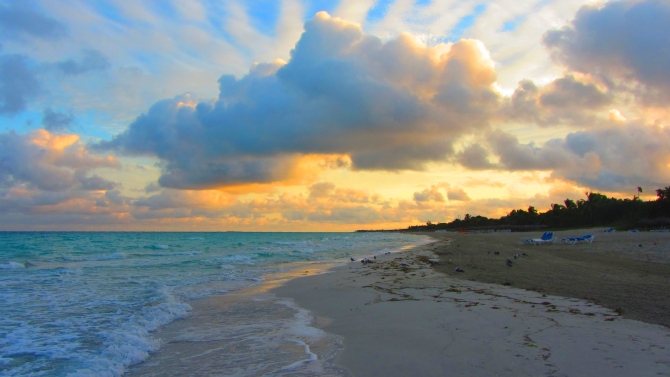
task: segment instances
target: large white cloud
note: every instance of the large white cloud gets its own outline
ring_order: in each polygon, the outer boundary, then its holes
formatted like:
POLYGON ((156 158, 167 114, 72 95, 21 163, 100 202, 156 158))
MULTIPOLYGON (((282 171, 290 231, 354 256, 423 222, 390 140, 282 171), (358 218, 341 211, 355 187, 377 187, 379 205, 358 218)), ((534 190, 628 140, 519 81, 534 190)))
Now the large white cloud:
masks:
POLYGON ((490 116, 496 111, 499 95, 495 89, 496 74, 484 46, 478 41, 468 40, 428 47, 405 34, 386 43, 363 32, 359 25, 334 18, 323 12, 305 24, 305 31, 293 50, 289 63, 258 64, 241 80, 227 75, 220 78, 220 97, 214 102, 198 101, 188 95, 157 102, 148 113, 137 118, 127 130, 110 141, 97 144, 98 149, 114 150, 133 155, 154 155, 162 160, 163 174, 159 182, 164 186, 179 188, 205 188, 253 182, 275 182, 289 178, 297 157, 306 154, 349 154, 354 169, 422 169, 427 162, 446 160, 453 152, 452 142, 460 136, 486 127, 490 116))

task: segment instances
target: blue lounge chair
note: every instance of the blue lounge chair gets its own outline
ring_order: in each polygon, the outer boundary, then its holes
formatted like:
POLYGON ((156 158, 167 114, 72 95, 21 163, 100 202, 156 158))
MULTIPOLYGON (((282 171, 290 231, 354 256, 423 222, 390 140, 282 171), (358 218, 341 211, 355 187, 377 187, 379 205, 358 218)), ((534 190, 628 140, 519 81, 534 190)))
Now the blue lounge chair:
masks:
POLYGON ((583 236, 578 238, 576 242, 592 243, 595 237, 594 235, 585 235, 583 236))
POLYGON ((574 244, 582 242, 588 243, 592 243, 595 236, 593 235, 585 235, 581 237, 573 237, 563 238, 561 242, 569 244, 574 244))
POLYGON ((567 237, 560 240, 564 243, 569 244, 573 244, 577 242, 578 237, 567 237))
POLYGON ((534 239, 522 239, 522 242, 525 244, 541 245, 547 243, 552 243, 553 241, 553 232, 546 232, 540 237, 542 238, 534 239))
POLYGON ((611 233, 615 232, 615 229, 614 228, 610 228, 606 230, 603 231, 607 233, 611 233))

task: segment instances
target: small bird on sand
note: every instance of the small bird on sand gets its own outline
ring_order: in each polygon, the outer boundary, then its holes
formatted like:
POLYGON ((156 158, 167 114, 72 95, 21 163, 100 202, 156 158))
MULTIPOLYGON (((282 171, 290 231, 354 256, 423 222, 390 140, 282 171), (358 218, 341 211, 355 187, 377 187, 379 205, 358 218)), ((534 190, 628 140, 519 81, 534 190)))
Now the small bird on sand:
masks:
POLYGON ((506 264, 508 267, 512 267, 513 264, 511 260, 510 259, 506 259, 506 264))
POLYGON ((409 267, 409 264, 405 263, 404 263, 399 264, 403 267, 409 267))
POLYGON ((490 254, 492 252, 489 250, 487 250, 487 254, 490 254))
POLYGON ((460 267, 456 267, 455 271, 458 272, 460 272, 461 273, 465 271, 460 268, 460 267))
POLYGON ((524 257, 529 255, 524 252, 522 252, 522 256, 524 256, 524 257))
POLYGON ((516 253, 513 257, 514 259, 518 259, 519 257, 518 253, 517 255, 516 253))
POLYGON ((500 255, 500 252, 499 251, 495 251, 494 254, 496 255, 500 255))
POLYGON ((349 258, 352 260, 350 261, 355 261, 357 260, 353 258, 349 258))

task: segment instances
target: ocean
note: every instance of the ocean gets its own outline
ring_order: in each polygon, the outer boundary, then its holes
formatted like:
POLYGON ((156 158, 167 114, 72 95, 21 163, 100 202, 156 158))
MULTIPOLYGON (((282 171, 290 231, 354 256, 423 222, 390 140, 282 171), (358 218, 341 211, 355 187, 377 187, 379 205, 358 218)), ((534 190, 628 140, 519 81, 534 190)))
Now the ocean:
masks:
POLYGON ((271 376, 316 374, 338 376, 347 374, 326 361, 341 349, 341 339, 310 326, 313 320, 310 313, 289 300, 275 297, 267 291, 274 283, 296 276, 295 270, 308 271, 386 252, 395 252, 428 242, 427 237, 393 233, 225 233, 80 232, 0 232, 0 376, 67 376, 176 375, 271 376))

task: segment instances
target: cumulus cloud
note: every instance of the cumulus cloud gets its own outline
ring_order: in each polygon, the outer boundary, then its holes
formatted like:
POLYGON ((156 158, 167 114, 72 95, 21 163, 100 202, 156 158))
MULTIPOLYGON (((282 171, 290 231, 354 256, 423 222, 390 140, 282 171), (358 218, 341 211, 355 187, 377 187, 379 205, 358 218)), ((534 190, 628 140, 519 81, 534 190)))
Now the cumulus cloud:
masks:
POLYGON ((120 168, 120 163, 116 158, 109 156, 99 156, 91 153, 79 142, 77 135, 56 135, 44 130, 37 130, 25 135, 19 134, 13 131, 6 133, 0 134, 0 184, 5 187, 12 187, 24 185, 28 187, 46 191, 83 190, 105 190, 114 188, 116 184, 96 175, 88 176, 89 171, 98 168, 120 168))
POLYGON ((107 69, 111 67, 109 60, 102 52, 92 49, 82 49, 82 56, 80 60, 69 59, 55 63, 56 68, 65 75, 74 76, 86 73, 92 71, 99 71, 107 69))
POLYGON ((495 169, 495 165, 489 161, 489 151, 479 144, 471 144, 455 155, 455 161, 468 169, 477 170, 495 169))
POLYGON ((307 188, 308 195, 290 195, 285 193, 276 195, 267 195, 244 201, 235 196, 216 190, 186 190, 164 189, 153 195, 136 200, 133 204, 133 217, 142 219, 177 218, 187 218, 195 216, 226 219, 251 219, 278 222, 294 222, 337 223, 341 224, 356 223, 372 223, 383 218, 379 210, 383 205, 378 196, 357 190, 337 187, 329 182, 320 182, 307 188))
POLYGON ((75 119, 73 114, 68 114, 57 112, 51 109, 52 108, 48 108, 43 111, 42 116, 42 126, 47 130, 51 132, 63 131, 69 128, 73 123, 75 119))
POLYGON ((460 188, 450 188, 448 191, 447 196, 449 200, 458 201, 470 201, 471 199, 464 189, 460 188))
POLYGON ((497 107, 499 95, 495 88, 496 75, 487 52, 479 41, 468 40, 428 47, 406 34, 387 42, 364 33, 359 25, 336 19, 323 12, 305 24, 305 30, 292 52, 290 61, 256 65, 241 79, 226 75, 219 79, 220 95, 216 101, 199 101, 189 94, 158 102, 131 124, 128 129, 111 140, 94 146, 99 150, 116 150, 129 155, 153 155, 161 159, 162 175, 159 182, 164 187, 201 189, 248 183, 268 183, 292 178, 300 155, 347 155, 353 169, 381 170, 422 169, 430 161, 444 161, 454 153, 452 143, 460 136, 485 127, 497 107))
POLYGON ((554 59, 564 64, 570 69, 600 77, 603 81, 613 87, 621 84, 634 87, 639 83, 647 101, 667 101, 670 97, 670 41, 667 36, 670 35, 670 3, 664 0, 645 0, 641 1, 626 0, 622 1, 611 1, 604 4, 589 4, 579 10, 570 24, 562 28, 548 31, 544 36, 544 43, 549 49, 554 59))
POLYGON ((322 182, 311 185, 309 188, 309 193, 308 200, 312 202, 317 202, 323 199, 330 201, 328 202, 349 203, 376 203, 379 198, 377 195, 372 195, 364 191, 344 188, 337 188, 332 182, 322 182))
POLYGON ((49 40, 56 40, 62 38, 67 35, 66 29, 61 23, 56 20, 46 16, 36 10, 26 2, 20 1, 15 1, 0 5, 0 36, 5 38, 22 40, 29 36, 49 40))
POLYGON ((427 188, 420 192, 415 192, 413 196, 414 201, 418 203, 419 202, 427 202, 431 201, 440 202, 445 202, 444 195, 440 192, 439 187, 434 185, 429 188, 427 188))
POLYGON ((566 180, 584 187, 608 191, 619 191, 641 185, 655 187, 661 187, 670 181, 670 172, 667 165, 670 160, 670 129, 659 125, 644 125, 630 122, 622 124, 618 122, 607 127, 570 133, 563 138, 552 139, 541 145, 520 143, 515 136, 501 131, 492 132, 487 139, 492 151, 500 159, 495 168, 506 170, 543 170, 552 171, 552 178, 566 180))
POLYGON ((36 97, 40 92, 40 85, 28 63, 28 58, 22 55, 11 54, 9 55, 0 55, 0 114, 5 114, 12 115, 24 110, 28 102, 36 97))
POLYGON ((161 190, 159 193, 139 199, 134 202, 135 207, 146 207, 151 210, 163 210, 186 209, 192 210, 195 209, 208 209, 212 211, 216 211, 235 203, 234 199, 230 196, 222 192, 211 190, 203 191, 181 190, 161 190))
POLYGON ((416 204, 417 205, 425 209, 429 206, 441 205, 441 203, 445 203, 445 197, 441 190, 445 190, 447 199, 451 201, 469 201, 471 200, 467 193, 460 187, 452 187, 451 184, 444 182, 433 185, 419 192, 415 192, 413 195, 413 199, 416 204))
POLYGON ((548 127, 552 127, 563 124, 574 126, 583 126, 597 121, 598 112, 603 112, 608 105, 612 103, 613 98, 606 88, 602 88, 586 79, 578 80, 572 73, 554 80, 545 86, 539 86, 531 80, 525 80, 521 81, 511 97, 506 100, 501 108, 501 113, 506 120, 519 121, 548 127))

